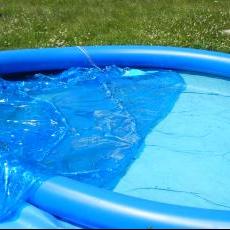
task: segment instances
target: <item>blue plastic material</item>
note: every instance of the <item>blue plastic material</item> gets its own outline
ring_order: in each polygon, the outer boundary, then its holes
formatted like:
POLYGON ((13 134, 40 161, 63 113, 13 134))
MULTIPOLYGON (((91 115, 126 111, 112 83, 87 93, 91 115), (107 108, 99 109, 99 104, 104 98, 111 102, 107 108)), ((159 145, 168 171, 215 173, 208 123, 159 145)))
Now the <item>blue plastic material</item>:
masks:
POLYGON ((90 228, 139 228, 143 229, 174 228, 229 228, 230 224, 229 215, 229 211, 213 211, 209 210, 183 207, 170 205, 139 199, 127 196, 101 189, 74 181, 70 179, 61 177, 55 177, 45 182, 35 194, 31 197, 31 201, 43 209, 56 214, 73 223, 77 223, 90 228))
POLYGON ((45 179, 51 175, 63 175, 83 182, 110 189, 114 187, 138 154, 138 150, 148 132, 168 114, 184 87, 184 83, 179 74, 169 71, 140 72, 142 71, 135 71, 142 76, 130 77, 125 70, 110 67, 103 70, 93 69, 70 69, 59 74, 51 75, 38 74, 24 81, 12 81, 2 80, 0 86, 2 99, 0 105, 4 112, 1 118, 1 131, 0 139, 3 147, 1 149, 2 165, 7 164, 7 168, 1 166, 4 176, 0 181, 3 189, 0 197, 2 201, 7 199, 7 203, 1 202, 2 206, 0 215, 3 219, 12 209, 19 200, 28 194, 28 189, 41 178, 45 179))
MULTIPOLYGON (((102 226, 121 227, 136 227, 140 226, 159 227, 206 227, 218 228, 230 226, 229 212, 197 209, 167 205, 146 201, 117 194, 73 181, 63 177, 58 177, 49 180, 41 185, 35 194, 31 195, 30 202, 42 208, 59 217, 64 218, 73 223, 80 223, 84 226, 92 226, 97 228, 102 226)), ((230 55, 221 53, 199 50, 168 47, 126 46, 107 46, 103 47, 77 47, 50 49, 7 51, 0 52, 0 74, 8 74, 54 70, 61 70, 76 66, 87 67, 94 65, 98 66, 115 65, 122 67, 138 67, 172 69, 200 72, 208 74, 213 74, 225 77, 230 77, 230 55)))
POLYGON ((0 229, 79 229, 79 227, 70 224, 60 220, 56 218, 50 214, 44 211, 43 211, 32 205, 27 203, 23 203, 20 209, 16 215, 11 218, 6 220, 5 222, 1 222, 0 225, 0 229))
POLYGON ((38 186, 40 182, 41 167, 34 167, 34 162, 41 162, 45 157, 56 145, 63 137, 65 133, 66 124, 60 114, 52 104, 38 99, 32 98, 24 92, 19 90, 16 83, 7 81, 0 79, 0 107, 2 112, 0 119, 0 127, 1 131, 0 136, 0 171, 1 175, 0 182, 0 220, 5 218, 13 211, 14 211, 20 200, 27 198, 29 189, 34 189, 35 185, 38 186))
POLYGON ((229 67, 230 61, 229 54, 227 54, 216 52, 186 48, 147 46, 88 46, 84 47, 78 47, 56 48, 2 51, 0 57, 0 74, 8 74, 26 72, 31 72, 53 70, 61 70, 73 67, 92 67, 92 64, 102 67, 105 66, 115 65, 121 67, 155 68, 171 69, 191 71, 211 74, 228 77, 230 76, 230 71, 229 67))

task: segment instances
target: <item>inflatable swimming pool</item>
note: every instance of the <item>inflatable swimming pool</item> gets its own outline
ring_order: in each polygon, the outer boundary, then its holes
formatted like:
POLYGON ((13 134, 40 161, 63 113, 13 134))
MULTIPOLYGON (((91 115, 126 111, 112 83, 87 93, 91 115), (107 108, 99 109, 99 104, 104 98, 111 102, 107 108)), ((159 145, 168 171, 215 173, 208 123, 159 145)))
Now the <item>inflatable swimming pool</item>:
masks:
MULTIPOLYGON (((128 192, 122 191, 125 185, 120 183, 113 191, 103 189, 80 182, 74 180, 63 176, 58 176, 45 180, 36 191, 29 194, 18 215, 0 224, 0 227, 5 228, 17 227, 26 228, 60 227, 69 228, 73 227, 94 228, 230 228, 230 208, 226 205, 220 210, 214 208, 192 207, 190 205, 184 206, 179 203, 164 202, 160 200, 149 199, 142 194, 130 196, 128 192)), ((167 70, 172 70, 187 75, 188 79, 196 79, 196 77, 191 77, 190 73, 197 73, 198 76, 207 75, 216 80, 214 84, 218 84, 219 81, 229 81, 230 73, 230 55, 222 53, 200 50, 182 48, 166 47, 132 46, 90 46, 88 47, 78 47, 43 49, 4 51, 0 52, 0 74, 9 78, 30 73, 51 72, 62 71, 74 67, 82 67, 86 68, 95 66, 100 68, 113 65, 123 68, 133 68, 135 71, 130 71, 129 75, 142 75, 135 69, 148 70, 152 71, 156 69, 167 70)), ((222 94, 222 85, 228 93, 229 88, 228 82, 217 87, 222 94)), ((227 157, 229 149, 225 149, 225 153, 224 162, 229 161, 227 157)), ((218 91, 214 90, 207 93, 216 95, 218 91)), ((230 95, 226 92, 224 96, 227 99, 230 95)), ((219 185, 226 189, 229 186, 219 185)), ((226 112, 226 120, 230 114, 226 112)), ((179 178, 173 178, 174 182, 179 178)), ((200 194, 194 193, 197 197, 200 194)), ((129 177, 128 172, 125 177, 129 177)), ((162 194, 164 189, 160 189, 162 194)), ((227 130, 221 132, 229 131, 225 125, 227 130)), ((226 169, 225 173, 230 171, 226 169)), ((162 180, 161 176, 158 180, 162 180)))

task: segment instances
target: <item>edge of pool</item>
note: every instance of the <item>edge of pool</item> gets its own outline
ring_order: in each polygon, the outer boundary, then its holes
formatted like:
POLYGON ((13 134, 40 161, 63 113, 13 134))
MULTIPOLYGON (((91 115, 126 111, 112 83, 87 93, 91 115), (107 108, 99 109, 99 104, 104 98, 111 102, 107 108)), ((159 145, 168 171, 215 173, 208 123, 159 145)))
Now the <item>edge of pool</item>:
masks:
MULTIPOLYGON (((71 223, 91 228, 230 228, 230 211, 223 211, 193 208, 160 203, 127 196, 88 185, 63 177, 53 177, 43 183, 39 189, 29 197, 29 202, 42 209, 71 223)), ((201 73, 217 75, 223 77, 230 78, 230 54, 218 52, 185 48, 153 46, 89 46, 81 47, 50 48, 0 51, 0 74, 6 75, 44 71, 62 70, 73 67, 85 67, 115 65, 122 67, 158 68, 197 72, 201 73)))

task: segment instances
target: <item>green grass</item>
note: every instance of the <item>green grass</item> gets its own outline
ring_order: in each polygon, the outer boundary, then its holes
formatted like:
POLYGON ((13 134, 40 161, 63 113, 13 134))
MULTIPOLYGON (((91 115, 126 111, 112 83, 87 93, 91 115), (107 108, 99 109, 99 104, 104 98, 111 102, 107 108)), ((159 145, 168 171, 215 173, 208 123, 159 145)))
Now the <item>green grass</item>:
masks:
POLYGON ((52 47, 82 45, 139 44, 154 45, 164 45, 190 47, 230 52, 230 36, 222 33, 223 29, 230 29, 230 0, 0 0, 0 49, 28 48, 33 47, 52 47))

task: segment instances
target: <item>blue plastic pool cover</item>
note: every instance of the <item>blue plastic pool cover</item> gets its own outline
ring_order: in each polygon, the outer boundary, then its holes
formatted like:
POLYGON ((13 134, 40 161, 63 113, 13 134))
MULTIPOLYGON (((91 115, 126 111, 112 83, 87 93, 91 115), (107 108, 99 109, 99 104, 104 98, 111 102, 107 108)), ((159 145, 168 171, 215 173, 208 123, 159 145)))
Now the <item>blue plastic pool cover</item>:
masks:
POLYGON ((14 81, 0 78, 0 106, 1 110, 0 125, 0 168, 1 172, 0 183, 0 220, 5 218, 12 214, 27 196, 29 190, 36 189, 43 180, 54 175, 61 175, 73 178, 80 181, 101 187, 112 189, 127 170, 130 165, 137 157, 145 136, 157 124, 169 113, 178 97, 184 89, 184 82, 180 75, 171 71, 147 71, 124 69, 113 67, 108 67, 104 69, 92 68, 73 68, 57 74, 36 74, 28 78, 14 81), (136 74, 128 74, 133 70, 136 74))

